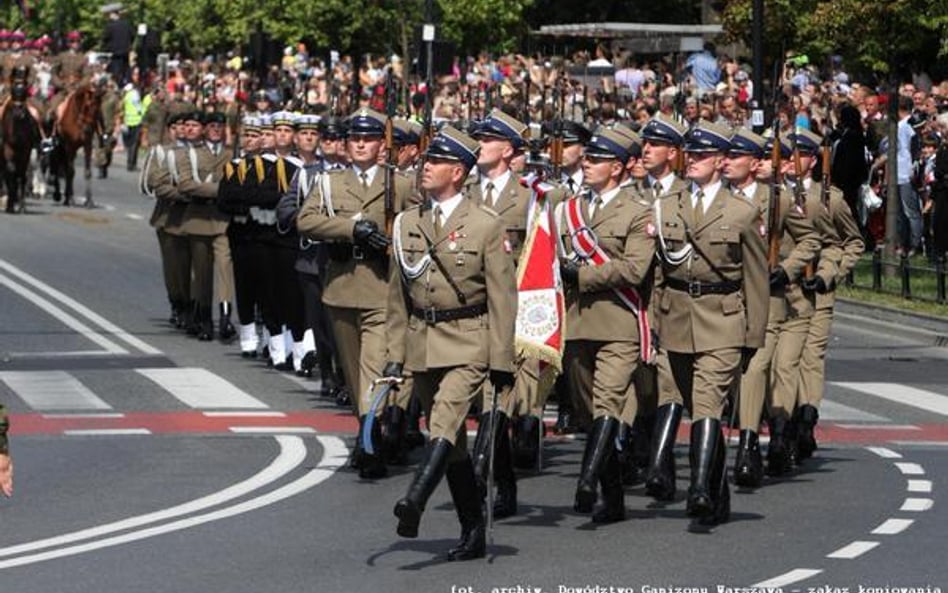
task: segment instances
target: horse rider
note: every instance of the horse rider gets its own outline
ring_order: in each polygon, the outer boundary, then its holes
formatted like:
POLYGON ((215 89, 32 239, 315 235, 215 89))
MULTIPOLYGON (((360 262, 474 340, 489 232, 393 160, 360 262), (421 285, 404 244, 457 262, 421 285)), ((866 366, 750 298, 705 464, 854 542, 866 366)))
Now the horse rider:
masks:
MULTIPOLYGON (((9 84, 11 90, 10 96, 6 98, 0 106, 0 122, 2 120, 8 105, 12 103, 21 103, 25 105, 28 111, 35 121, 42 140, 46 138, 42 123, 42 118, 39 109, 29 101, 29 86, 28 82, 29 70, 26 66, 17 66, 13 68, 9 84)), ((0 130, 0 136, 2 136, 2 130, 0 130)))

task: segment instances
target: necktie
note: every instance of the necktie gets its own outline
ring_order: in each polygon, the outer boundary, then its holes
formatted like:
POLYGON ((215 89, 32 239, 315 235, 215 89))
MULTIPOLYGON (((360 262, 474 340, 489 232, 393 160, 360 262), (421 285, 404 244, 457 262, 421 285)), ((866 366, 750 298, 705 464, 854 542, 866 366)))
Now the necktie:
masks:
POLYGON ((653 197, 657 199, 662 195, 662 185, 660 181, 655 181, 652 188, 653 190, 653 197))
POLYGON ((699 190, 696 194, 696 200, 694 216, 696 226, 699 226, 703 220, 705 212, 704 203, 704 194, 702 190, 699 190))
POLYGON ((594 220, 597 216, 599 212, 602 202, 600 196, 596 195, 591 199, 590 212, 590 222, 594 220))
POLYGON ((490 207, 494 207, 494 193, 493 195, 494 186, 492 182, 488 182, 486 185, 485 200, 485 204, 490 207))
POLYGON ((368 185, 368 178, 367 173, 363 172, 362 171, 359 175, 363 189, 367 189, 368 185))
POLYGON ((433 218, 434 228, 436 236, 440 236, 443 230, 442 219, 442 211, 440 205, 435 205, 433 209, 433 218))
POLYGON ((567 177, 567 182, 569 190, 569 194, 571 195, 575 195, 576 191, 576 184, 575 180, 571 177, 569 177, 568 179, 567 177))

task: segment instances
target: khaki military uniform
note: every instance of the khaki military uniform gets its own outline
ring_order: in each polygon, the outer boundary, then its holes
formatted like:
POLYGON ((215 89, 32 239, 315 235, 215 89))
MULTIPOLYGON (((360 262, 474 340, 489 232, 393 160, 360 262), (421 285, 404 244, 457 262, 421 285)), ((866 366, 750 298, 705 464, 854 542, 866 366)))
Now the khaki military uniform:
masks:
POLYGON ((655 290, 655 327, 658 337, 659 404, 684 404, 690 409, 693 421, 705 418, 720 418, 730 388, 741 360, 741 349, 763 347, 768 311, 769 289, 763 228, 758 208, 734 196, 722 185, 705 212, 697 217, 689 193, 672 195, 659 200, 655 224, 664 244, 661 260, 661 283, 655 290), (672 252, 686 249, 689 244, 693 251, 679 260, 671 257, 672 252))
MULTIPOLYGON (((778 264, 786 273, 790 281, 788 286, 770 291, 769 313, 764 346, 755 353, 741 379, 739 401, 740 423, 743 428, 757 432, 765 400, 770 401, 771 416, 785 410, 788 418, 793 406, 793 399, 787 402, 777 396, 784 393, 780 388, 775 389, 771 400, 770 385, 783 385, 788 381, 796 382, 796 362, 788 360, 773 361, 781 325, 788 320, 788 292, 792 294, 799 290, 799 281, 807 264, 819 254, 820 242, 812 221, 807 216, 803 208, 796 207, 791 193, 781 189, 779 196, 779 219, 777 223, 781 237, 778 264)), ((748 200, 759 207, 762 221, 770 222, 770 186, 759 182, 753 195, 748 200)))
MULTIPOLYGON (((593 416, 619 418, 632 400, 630 415, 634 417, 635 407, 631 389, 634 374, 640 358, 640 337, 637 316, 619 297, 614 289, 637 288, 644 300, 648 298, 644 288, 649 286, 652 273, 655 243, 648 230, 653 221, 650 205, 629 187, 621 190, 590 219, 588 212, 589 193, 578 197, 584 218, 598 245, 611 260, 597 267, 590 262, 579 269, 579 285, 567 291, 566 345, 565 364, 571 388, 584 401, 592 402, 593 416)), ((566 205, 558 210, 559 229, 569 257, 575 257, 566 220, 566 205)), ((645 314, 647 307, 644 301, 641 314, 645 314)))
POLYGON ((95 144, 94 158, 95 166, 100 168, 104 173, 112 161, 113 151, 116 143, 113 133, 116 127, 116 113, 122 99, 115 88, 108 88, 102 96, 100 109, 102 116, 105 129, 103 135, 95 144))
MULTIPOLYGON (((329 258, 323 295, 347 385, 354 396, 353 400, 359 416, 366 415, 371 404, 366 395, 372 381, 380 377, 384 365, 385 343, 385 309, 387 305, 388 267, 387 255, 353 245, 352 235, 356 219, 372 220, 382 230, 385 226, 384 193, 384 170, 377 169, 370 185, 366 189, 352 167, 329 175, 329 195, 324 195, 323 184, 316 184, 300 211, 297 221, 297 229, 301 237, 327 242, 329 258)), ((395 211, 399 212, 411 188, 396 176, 395 211)))
POLYGON ((52 83, 59 89, 69 92, 73 91, 79 83, 83 82, 86 77, 88 68, 88 63, 85 54, 69 50, 56 55, 52 63, 52 83))
POLYGON ((430 206, 414 207, 399 216, 398 233, 401 248, 395 255, 408 267, 416 266, 430 250, 440 259, 451 281, 434 261, 429 262, 425 270, 412 279, 401 266, 393 270, 389 283, 387 335, 387 360, 403 363, 414 377, 415 391, 425 409, 431 439, 444 438, 453 443, 451 458, 459 461, 467 456, 465 421, 472 399, 485 381, 488 370, 514 372, 514 329, 516 310, 516 285, 512 262, 505 249, 504 223, 485 208, 465 198, 445 222, 441 234, 436 233, 430 206), (437 321, 439 311, 459 311, 459 319, 437 321), (461 314, 460 308, 466 308, 469 313, 461 314))
POLYGON ((165 234, 165 247, 178 297, 185 306, 191 299, 191 251, 189 239, 183 228, 188 201, 179 191, 178 184, 182 168, 188 165, 188 148, 182 145, 165 152, 165 159, 161 161, 154 161, 149 169, 146 182, 158 202, 162 204, 159 217, 154 220, 156 224, 160 223, 165 234))
POLYGON ((175 264, 174 236, 165 231, 170 215, 174 207, 171 200, 157 198, 156 193, 163 184, 170 184, 170 176, 167 170, 168 153, 181 145, 169 142, 162 145, 154 146, 147 154, 140 181, 142 194, 155 198, 155 204, 148 223, 156 230, 162 262, 163 277, 169 299, 175 306, 182 306, 189 300, 188 287, 183 286, 175 264))

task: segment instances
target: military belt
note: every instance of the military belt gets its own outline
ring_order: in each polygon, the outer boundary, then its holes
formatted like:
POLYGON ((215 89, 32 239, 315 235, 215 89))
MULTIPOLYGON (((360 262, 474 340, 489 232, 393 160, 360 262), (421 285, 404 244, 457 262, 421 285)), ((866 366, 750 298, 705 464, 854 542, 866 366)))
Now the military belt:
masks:
POLYGON ((384 259, 385 255, 383 252, 350 243, 330 243, 328 246, 328 254, 330 259, 337 262, 346 261, 353 259, 358 261, 365 260, 384 259))
POLYGON ((190 197, 189 199, 190 203, 197 205, 208 205, 216 203, 217 198, 196 197, 190 197))
POLYGON ((417 317, 422 319, 429 324, 434 324, 442 322, 475 317, 485 314, 488 311, 487 302, 450 309, 436 309, 433 307, 422 308, 416 307, 412 307, 412 314, 417 317))
POLYGON ((717 294, 724 295, 734 293, 742 289, 743 285, 742 281, 727 281, 708 283, 697 281, 688 281, 672 278, 665 278, 664 285, 671 289, 688 293, 692 297, 698 297, 709 294, 717 294))

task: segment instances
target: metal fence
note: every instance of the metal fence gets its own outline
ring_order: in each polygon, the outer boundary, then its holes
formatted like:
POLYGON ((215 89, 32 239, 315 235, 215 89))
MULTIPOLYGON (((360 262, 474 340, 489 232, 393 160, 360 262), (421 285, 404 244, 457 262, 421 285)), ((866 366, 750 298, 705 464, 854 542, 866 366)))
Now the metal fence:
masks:
POLYGON ((869 255, 864 256, 856 265, 847 278, 847 284, 852 287, 899 296, 906 299, 942 304, 946 304, 946 279, 948 275, 945 262, 941 257, 932 264, 923 259, 901 258, 893 261, 884 259, 880 251, 876 251, 869 255))

